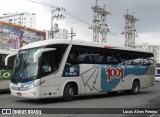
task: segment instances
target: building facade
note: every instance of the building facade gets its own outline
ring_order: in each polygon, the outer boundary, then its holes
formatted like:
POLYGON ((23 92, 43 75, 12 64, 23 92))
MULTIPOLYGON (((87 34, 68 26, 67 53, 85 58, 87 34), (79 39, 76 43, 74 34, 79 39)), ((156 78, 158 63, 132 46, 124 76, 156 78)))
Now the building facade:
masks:
POLYGON ((27 44, 43 40, 47 39, 46 38, 46 33, 43 31, 36 30, 31 28, 28 28, 24 26, 12 24, 1 21, 0 22, 0 48, 5 49, 18 49, 22 47, 23 46, 27 45, 27 44))
POLYGON ((50 30, 46 31, 46 39, 58 39, 63 38, 64 39, 68 39, 68 30, 67 29, 63 29, 59 28, 57 23, 55 23, 53 27, 53 30, 50 30))
POLYGON ((160 64, 160 45, 150 45, 147 43, 143 43, 140 45, 136 46, 136 48, 147 50, 154 53, 155 60, 156 64, 160 64))
POLYGON ((1 20, 8 23, 12 24, 25 26, 31 28, 36 28, 36 15, 33 13, 25 12, 21 13, 15 12, 17 13, 6 13, 1 16, 0 19, 1 20))

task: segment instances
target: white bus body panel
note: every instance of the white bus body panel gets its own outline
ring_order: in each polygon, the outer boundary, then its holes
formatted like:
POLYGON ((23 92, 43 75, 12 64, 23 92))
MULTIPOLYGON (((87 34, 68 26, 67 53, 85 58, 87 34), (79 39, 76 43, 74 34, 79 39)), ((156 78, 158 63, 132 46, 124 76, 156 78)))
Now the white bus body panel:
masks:
POLYGON ((80 67, 80 80, 81 78, 80 82, 81 80, 80 89, 81 90, 80 94, 95 93, 101 91, 101 86, 100 88, 101 82, 100 84, 101 78, 100 79, 101 74, 101 70, 99 68, 95 68, 95 65, 91 64, 81 64, 80 67))
POLYGON ((10 81, 8 80, 0 80, 0 89, 9 89, 9 85, 10 81))

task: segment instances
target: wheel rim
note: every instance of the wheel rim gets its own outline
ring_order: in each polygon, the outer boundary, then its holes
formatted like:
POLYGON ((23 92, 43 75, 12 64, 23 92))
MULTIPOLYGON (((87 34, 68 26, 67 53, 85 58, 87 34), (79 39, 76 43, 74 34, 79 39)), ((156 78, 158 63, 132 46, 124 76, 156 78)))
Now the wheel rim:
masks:
POLYGON ((69 88, 69 95, 72 96, 74 95, 74 91, 73 88, 69 88))

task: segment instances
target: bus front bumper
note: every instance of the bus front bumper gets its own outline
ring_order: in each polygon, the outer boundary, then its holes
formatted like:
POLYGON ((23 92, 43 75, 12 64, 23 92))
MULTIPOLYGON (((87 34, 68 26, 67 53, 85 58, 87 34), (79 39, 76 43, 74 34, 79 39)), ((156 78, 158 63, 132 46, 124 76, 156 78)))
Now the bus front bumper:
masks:
POLYGON ((40 97, 40 93, 39 95, 40 90, 39 92, 40 87, 35 87, 24 91, 20 90, 15 90, 11 87, 10 86, 11 95, 18 97, 21 97, 35 99, 39 99, 40 97))

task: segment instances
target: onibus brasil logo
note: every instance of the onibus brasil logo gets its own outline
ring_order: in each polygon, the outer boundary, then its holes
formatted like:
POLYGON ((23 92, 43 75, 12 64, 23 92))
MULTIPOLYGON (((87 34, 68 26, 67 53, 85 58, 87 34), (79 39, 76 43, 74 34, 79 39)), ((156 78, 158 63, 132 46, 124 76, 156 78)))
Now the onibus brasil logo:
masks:
POLYGON ((0 70, 0 80, 10 80, 12 72, 12 70, 0 70))
POLYGON ((115 78, 120 78, 122 80, 124 77, 124 68, 118 68, 120 67, 115 68, 110 66, 106 69, 106 73, 108 76, 108 81, 110 81, 115 78))

